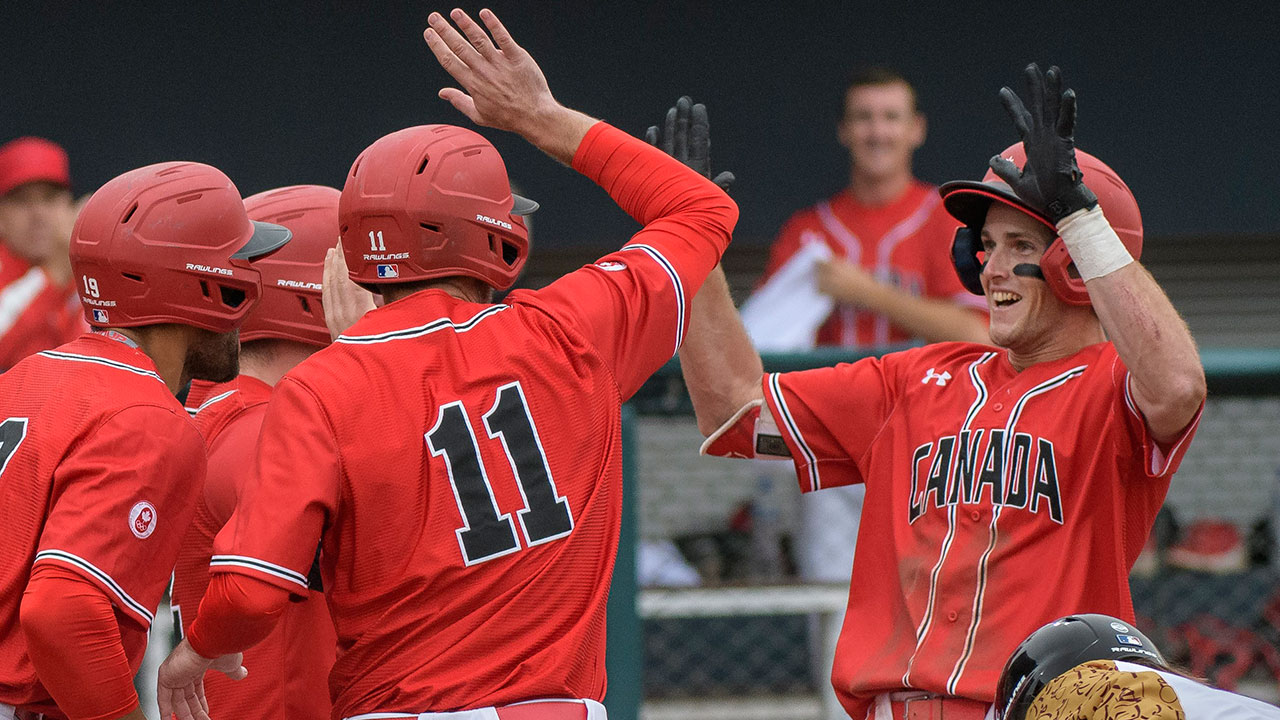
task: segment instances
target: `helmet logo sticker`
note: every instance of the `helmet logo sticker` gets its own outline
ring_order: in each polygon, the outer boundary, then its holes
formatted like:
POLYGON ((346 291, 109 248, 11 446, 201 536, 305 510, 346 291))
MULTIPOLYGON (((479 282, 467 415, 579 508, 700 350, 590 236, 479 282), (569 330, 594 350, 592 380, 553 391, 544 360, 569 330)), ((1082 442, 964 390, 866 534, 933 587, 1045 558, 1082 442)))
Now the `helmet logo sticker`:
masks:
POLYGON ((129 515, 129 526, 133 534, 140 539, 144 539, 150 536, 155 530, 157 519, 156 509, 151 503, 144 501, 139 501, 132 508, 129 515))
POLYGON ((500 220, 481 214, 476 214, 475 220, 497 226, 509 230, 514 229, 511 223, 500 220))
POLYGON ((97 323, 108 323, 109 319, 107 311, 95 308, 92 311, 93 321, 97 323))
POLYGON ((212 274, 216 274, 228 276, 233 276, 234 272, 230 269, 221 267, 190 263, 186 263, 186 269, 212 274))
POLYGON ((1120 634, 1116 636, 1119 643, 1125 645, 1141 647, 1143 645, 1143 641, 1136 636, 1120 634))
POLYGON ((605 271, 614 272, 625 270, 627 266, 623 262, 609 261, 602 261, 595 263, 595 266, 605 271))
POLYGON ((399 276, 398 264, 379 264, 377 267, 377 274, 379 278, 398 278, 399 276))
POLYGON ((294 280, 281 278, 277 280, 277 286, 295 289, 312 290, 322 290, 322 284, 320 283, 294 280))
POLYGON ((1110 623, 1112 629, 1120 633, 1129 633, 1130 629, 1125 625, 1119 622, 1114 622, 1114 621, 1110 623))

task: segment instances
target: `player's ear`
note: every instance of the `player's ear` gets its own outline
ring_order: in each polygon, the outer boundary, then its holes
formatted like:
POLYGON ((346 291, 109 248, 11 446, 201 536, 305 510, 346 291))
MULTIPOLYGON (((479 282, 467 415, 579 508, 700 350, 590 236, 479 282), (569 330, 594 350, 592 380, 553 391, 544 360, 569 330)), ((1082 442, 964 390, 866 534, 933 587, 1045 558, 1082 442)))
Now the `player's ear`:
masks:
POLYGON ((916 111, 912 116, 911 127, 911 146, 913 150, 918 149, 924 142, 927 136, 927 119, 923 112, 916 111))

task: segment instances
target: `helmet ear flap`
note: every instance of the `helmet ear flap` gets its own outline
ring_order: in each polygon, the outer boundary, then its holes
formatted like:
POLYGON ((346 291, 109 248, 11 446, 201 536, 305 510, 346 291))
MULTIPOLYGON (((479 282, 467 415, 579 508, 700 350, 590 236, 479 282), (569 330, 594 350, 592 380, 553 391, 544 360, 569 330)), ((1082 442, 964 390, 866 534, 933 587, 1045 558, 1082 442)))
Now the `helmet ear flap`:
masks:
POLYGON ((979 229, 967 226, 961 226, 956 231, 952 245, 952 261, 958 277, 965 289, 976 295, 984 295, 980 279, 983 268, 983 264, 978 257, 982 249, 979 229))
POLYGON ((1072 260, 1064 242, 1057 237, 1050 245, 1042 256, 1040 262, 1044 278, 1053 293, 1065 303, 1078 306, 1090 305, 1091 301, 1083 280, 1073 273, 1072 260))

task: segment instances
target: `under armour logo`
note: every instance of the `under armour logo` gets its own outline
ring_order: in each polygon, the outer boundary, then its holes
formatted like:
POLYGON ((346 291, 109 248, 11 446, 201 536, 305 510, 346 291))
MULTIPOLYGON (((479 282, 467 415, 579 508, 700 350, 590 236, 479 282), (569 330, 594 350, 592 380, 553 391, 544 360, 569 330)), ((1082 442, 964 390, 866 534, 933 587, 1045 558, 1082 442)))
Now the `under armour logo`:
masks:
POLYGON ((945 371, 941 373, 936 373, 934 368, 931 367, 922 380, 922 384, 926 384, 935 379, 937 386, 945 386, 952 376, 949 372, 945 371))

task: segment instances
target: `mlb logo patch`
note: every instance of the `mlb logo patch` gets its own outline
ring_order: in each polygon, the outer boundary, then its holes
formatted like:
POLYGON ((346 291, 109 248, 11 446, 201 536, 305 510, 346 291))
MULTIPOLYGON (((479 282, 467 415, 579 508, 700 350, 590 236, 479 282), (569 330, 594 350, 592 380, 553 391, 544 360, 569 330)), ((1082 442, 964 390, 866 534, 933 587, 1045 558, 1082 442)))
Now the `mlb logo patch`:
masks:
POLYGON ((92 312, 93 321, 97 323, 109 323, 108 314, 105 310, 97 309, 93 309, 92 312))
POLYGON ((1116 636, 1119 643, 1123 645, 1141 647, 1143 644, 1142 640, 1136 636, 1120 634, 1116 636))
POLYGON ((377 267, 377 276, 380 278, 399 278, 398 265, 396 264, 379 264, 377 267))

